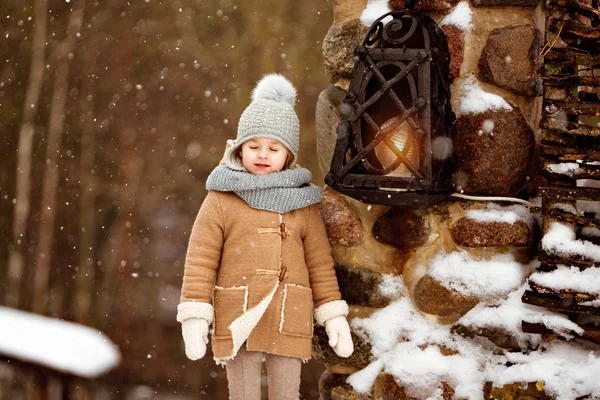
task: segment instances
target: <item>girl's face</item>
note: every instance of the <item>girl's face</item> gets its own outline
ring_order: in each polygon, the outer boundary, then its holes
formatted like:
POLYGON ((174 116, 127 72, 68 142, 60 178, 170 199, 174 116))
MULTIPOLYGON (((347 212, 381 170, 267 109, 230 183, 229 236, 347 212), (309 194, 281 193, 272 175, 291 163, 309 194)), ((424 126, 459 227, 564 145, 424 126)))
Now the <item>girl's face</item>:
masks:
POLYGON ((240 154, 242 158, 242 164, 249 172, 255 175, 264 175, 275 172, 281 171, 285 166, 289 151, 286 147, 276 140, 268 138, 255 138, 247 141, 242 144, 240 150, 240 154))

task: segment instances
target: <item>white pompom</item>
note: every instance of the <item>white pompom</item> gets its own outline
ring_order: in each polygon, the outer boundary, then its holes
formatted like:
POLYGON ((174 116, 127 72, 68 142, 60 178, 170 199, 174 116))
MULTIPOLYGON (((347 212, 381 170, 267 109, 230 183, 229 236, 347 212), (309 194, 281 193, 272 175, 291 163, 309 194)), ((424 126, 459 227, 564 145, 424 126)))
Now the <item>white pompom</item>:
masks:
POLYGON ((259 99, 264 99, 287 102, 293 106, 295 106, 296 90, 289 80, 286 79, 283 75, 277 74, 270 74, 264 76, 258 83, 252 93, 252 101, 255 101, 259 99))

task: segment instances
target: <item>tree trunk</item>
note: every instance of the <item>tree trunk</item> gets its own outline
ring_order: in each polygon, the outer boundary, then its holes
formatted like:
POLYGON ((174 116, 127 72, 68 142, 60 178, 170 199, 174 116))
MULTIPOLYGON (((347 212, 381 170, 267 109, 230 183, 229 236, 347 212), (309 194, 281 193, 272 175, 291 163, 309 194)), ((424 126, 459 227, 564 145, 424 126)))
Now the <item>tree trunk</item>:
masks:
POLYGON ((95 218, 95 177, 91 172, 94 168, 95 122, 95 68, 97 56, 97 45, 90 44, 83 55, 83 68, 82 87, 80 101, 80 111, 82 126, 80 162, 80 170, 79 168, 81 186, 80 211, 80 226, 81 230, 79 246, 79 268, 76 279, 76 294, 72 306, 72 310, 76 321, 84 324, 89 321, 89 312, 91 303, 95 273, 94 246, 95 218))
POLYGON ((27 227, 27 222, 30 212, 31 168, 32 145, 34 130, 34 120, 38 107, 38 103, 43 82, 46 39, 47 13, 47 0, 34 0, 34 29, 32 43, 32 55, 30 67, 28 86, 23 109, 23 118, 19 133, 18 158, 16 181, 16 201, 13 214, 12 239, 8 264, 5 305, 17 308, 19 301, 19 293, 21 279, 24 268, 24 244, 27 227))
POLYGON ((48 132, 46 158, 46 167, 44 171, 42 187, 41 216, 39 231, 39 241, 36 253, 32 310, 37 313, 45 313, 47 307, 48 297, 47 289, 50 271, 54 222, 56 214, 56 191, 59 177, 58 164, 63 124, 63 119, 67 93, 70 64, 76 45, 77 36, 80 30, 83 19, 85 0, 79 0, 71 11, 66 38, 57 48, 57 65, 55 76, 48 132))

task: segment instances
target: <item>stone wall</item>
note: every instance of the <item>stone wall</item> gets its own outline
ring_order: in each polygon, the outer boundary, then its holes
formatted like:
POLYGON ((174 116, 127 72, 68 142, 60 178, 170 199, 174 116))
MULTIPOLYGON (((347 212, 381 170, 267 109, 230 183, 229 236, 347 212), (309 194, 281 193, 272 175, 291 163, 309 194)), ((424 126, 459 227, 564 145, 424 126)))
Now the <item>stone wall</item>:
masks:
MULTIPOLYGON (((321 211, 329 236, 343 297, 351 305, 348 319, 365 318, 389 305, 399 294, 387 296, 382 288, 390 278, 401 278, 403 295, 407 297, 418 312, 434 323, 465 335, 485 337, 500 348, 519 350, 519 343, 505 332, 492 329, 474 329, 456 324, 458 319, 483 300, 484 295, 457 291, 433 276, 432 261, 436 256, 452 254, 484 261, 507 257, 527 271, 538 239, 538 227, 526 209, 507 205, 500 206, 481 201, 452 199, 427 207, 388 207, 365 204, 325 188, 321 211), (475 218, 478 213, 518 214, 517 219, 506 222, 497 219, 475 218)), ((543 44, 544 16, 542 5, 530 0, 480 0, 473 3, 441 0, 420 0, 414 10, 426 13, 441 25, 448 39, 452 57, 452 106, 457 115, 454 150, 458 160, 456 179, 457 191, 476 196, 514 196, 526 187, 531 173, 541 108, 541 83, 537 75, 539 64, 538 54, 543 44), (498 106, 478 110, 468 106, 482 93, 497 95, 498 106)), ((321 93, 316 109, 317 139, 319 164, 324 173, 328 172, 336 137, 335 129, 344 110, 343 102, 354 63, 353 49, 367 31, 367 0, 334 0, 334 21, 323 43, 325 71, 332 85, 321 93)), ((324 329, 316 328, 313 349, 314 356, 329 368, 321 380, 322 399, 351 399, 372 398, 395 399, 414 398, 391 375, 380 373, 369 393, 358 394, 346 381, 347 376, 364 368, 375 359, 365 335, 353 331, 356 352, 348 359, 338 358, 327 345, 324 329)), ((526 388, 506 387, 513 396, 521 392, 536 398, 547 398, 536 386, 526 388)), ((453 386, 441 380, 438 391, 445 398, 453 398, 453 386)), ((391 0, 387 4, 388 10, 404 9, 404 2, 391 0)), ((482 385, 482 394, 503 390, 482 385)), ((441 353, 454 354, 452 350, 440 348, 441 353)), ((507 292, 494 295, 506 296, 507 292)))

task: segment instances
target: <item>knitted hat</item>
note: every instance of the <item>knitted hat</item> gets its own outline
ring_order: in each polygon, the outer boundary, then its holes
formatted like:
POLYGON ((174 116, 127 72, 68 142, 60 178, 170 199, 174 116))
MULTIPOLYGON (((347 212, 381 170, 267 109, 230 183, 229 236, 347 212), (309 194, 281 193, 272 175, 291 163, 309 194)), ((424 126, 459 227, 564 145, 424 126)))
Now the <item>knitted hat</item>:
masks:
POLYGON ((294 87, 284 76, 277 74, 270 74, 264 76, 258 83, 252 93, 252 102, 244 111, 240 117, 235 145, 225 152, 225 161, 227 166, 236 170, 244 170, 238 153, 241 145, 251 139, 261 137, 275 139, 284 145, 293 155, 292 166, 296 163, 299 146, 299 120, 294 110, 296 91, 294 87))

